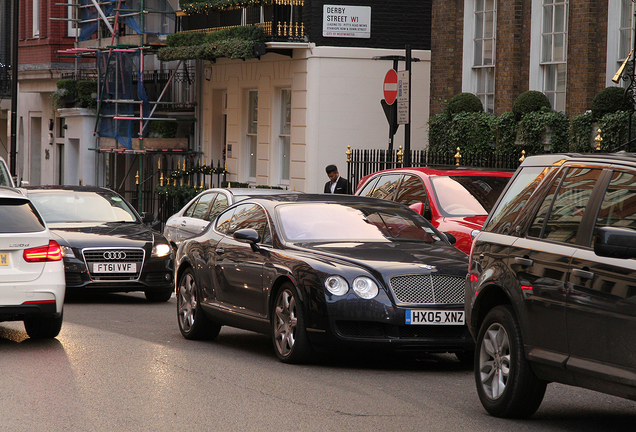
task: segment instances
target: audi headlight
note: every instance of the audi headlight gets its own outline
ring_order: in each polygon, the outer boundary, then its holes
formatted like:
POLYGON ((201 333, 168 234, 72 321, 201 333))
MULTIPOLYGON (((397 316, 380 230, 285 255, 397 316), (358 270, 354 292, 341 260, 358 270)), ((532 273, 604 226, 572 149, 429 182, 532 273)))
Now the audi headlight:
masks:
POLYGON ((152 252, 152 256, 155 257, 163 257, 169 255, 171 251, 171 247, 167 244, 161 243, 162 244, 157 244, 153 246, 152 252))
POLYGON ((356 294, 360 297, 365 299, 369 299, 373 298, 378 295, 379 290, 377 285, 371 278, 362 276, 363 277, 357 277, 353 282, 353 289, 356 294))
POLYGON ((74 258, 75 258, 74 252, 73 252, 72 248, 65 246, 60 246, 62 255, 63 257, 74 258))
POLYGON ((324 284, 326 289, 331 293, 335 295, 342 295, 346 294, 349 288, 347 281, 341 276, 332 275, 332 276, 327 277, 324 284))

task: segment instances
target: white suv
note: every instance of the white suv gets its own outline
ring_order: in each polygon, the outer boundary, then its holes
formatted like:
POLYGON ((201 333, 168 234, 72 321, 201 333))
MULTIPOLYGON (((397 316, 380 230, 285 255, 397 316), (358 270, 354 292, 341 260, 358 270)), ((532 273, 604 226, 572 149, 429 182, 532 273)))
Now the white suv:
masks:
POLYGON ((66 287, 62 251, 58 243, 51 239, 51 234, 44 221, 30 201, 16 189, 0 186, 0 321, 23 321, 27 334, 32 338, 54 338, 60 333, 63 317, 63 306, 66 287))

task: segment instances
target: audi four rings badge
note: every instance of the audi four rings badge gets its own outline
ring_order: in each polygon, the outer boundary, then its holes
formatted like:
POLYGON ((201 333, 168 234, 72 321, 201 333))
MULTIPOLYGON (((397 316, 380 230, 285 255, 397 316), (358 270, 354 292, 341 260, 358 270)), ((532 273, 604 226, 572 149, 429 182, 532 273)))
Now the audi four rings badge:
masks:
POLYGON ((108 251, 103 253, 103 258, 107 260, 122 260, 126 258, 126 253, 122 251, 108 251))

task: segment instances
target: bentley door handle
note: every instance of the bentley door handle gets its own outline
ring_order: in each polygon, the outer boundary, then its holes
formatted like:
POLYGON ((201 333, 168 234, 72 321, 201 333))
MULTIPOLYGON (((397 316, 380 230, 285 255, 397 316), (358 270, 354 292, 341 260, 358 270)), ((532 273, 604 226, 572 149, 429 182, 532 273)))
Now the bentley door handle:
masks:
POLYGON ((515 263, 520 265, 528 267, 533 265, 533 260, 532 260, 528 258, 519 257, 515 257, 514 260, 515 263))
POLYGON ((220 248, 218 249, 216 249, 215 252, 217 255, 223 255, 225 253, 224 250, 225 249, 220 248))
POLYGON ((578 277, 582 279, 593 279, 594 275, 594 273, 589 271, 578 269, 573 269, 572 271, 572 275, 578 277))

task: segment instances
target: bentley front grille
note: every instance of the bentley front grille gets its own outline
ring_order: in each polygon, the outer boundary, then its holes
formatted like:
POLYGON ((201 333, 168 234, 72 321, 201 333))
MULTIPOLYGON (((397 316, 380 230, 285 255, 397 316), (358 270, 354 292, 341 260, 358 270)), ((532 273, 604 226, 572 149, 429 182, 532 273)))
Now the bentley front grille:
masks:
POLYGON ((465 279, 462 277, 432 274, 430 275, 415 275, 395 276, 390 279, 390 287, 398 305, 446 304, 464 304, 465 279))

